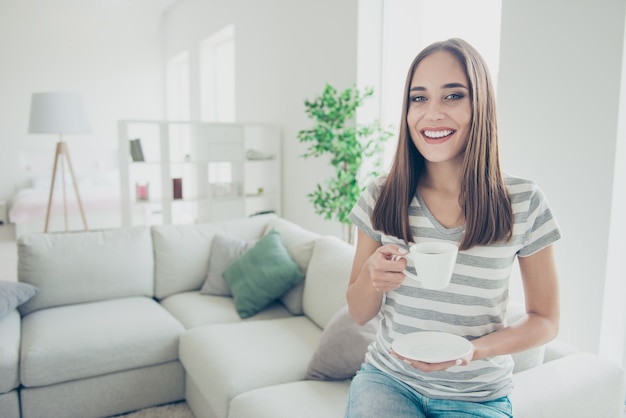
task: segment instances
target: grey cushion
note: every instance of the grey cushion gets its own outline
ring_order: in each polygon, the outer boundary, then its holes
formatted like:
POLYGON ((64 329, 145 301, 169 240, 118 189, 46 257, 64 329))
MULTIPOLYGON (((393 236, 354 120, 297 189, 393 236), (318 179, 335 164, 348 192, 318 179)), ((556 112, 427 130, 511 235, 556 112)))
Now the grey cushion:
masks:
POLYGON ((362 326, 358 325, 349 317, 347 305, 342 308, 331 318, 323 332, 319 345, 309 364, 305 379, 314 380, 340 380, 352 378, 359 369, 364 360, 368 345, 375 340, 380 322, 380 316, 377 316, 362 326))
POLYGON ((10 312, 33 297, 37 291, 36 287, 26 283, 7 281, 0 281, 0 318, 4 317, 10 312))
POLYGON ((211 251, 206 279, 199 293, 220 296, 228 296, 232 295, 230 288, 223 277, 223 273, 229 265, 249 248, 255 244, 258 240, 250 240, 248 241, 220 234, 216 234, 211 245, 211 251))

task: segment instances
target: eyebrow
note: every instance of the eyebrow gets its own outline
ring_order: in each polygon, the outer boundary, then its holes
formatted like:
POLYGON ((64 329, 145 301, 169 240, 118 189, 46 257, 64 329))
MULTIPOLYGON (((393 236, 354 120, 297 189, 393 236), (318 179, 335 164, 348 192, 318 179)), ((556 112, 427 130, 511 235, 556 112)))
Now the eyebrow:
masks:
MULTIPOLYGON (((468 87, 461 83, 449 83, 444 85, 441 87, 445 89, 450 88, 463 88, 469 90, 468 87)), ((415 87, 411 87, 409 91, 426 91, 426 87, 417 86, 415 87)))

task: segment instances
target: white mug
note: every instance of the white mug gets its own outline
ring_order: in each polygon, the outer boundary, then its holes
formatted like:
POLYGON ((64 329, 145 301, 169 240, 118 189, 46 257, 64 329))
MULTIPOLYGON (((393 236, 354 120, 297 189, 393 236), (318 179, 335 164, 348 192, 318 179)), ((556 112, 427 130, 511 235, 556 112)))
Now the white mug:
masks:
POLYGON ((412 274, 405 269, 403 272, 407 277, 419 281, 424 288, 440 290, 445 288, 449 285, 456 261, 458 250, 457 246, 449 243, 441 242, 425 242, 410 246, 408 255, 402 256, 394 256, 394 259, 403 258, 407 259, 407 263, 413 265, 416 271, 417 275, 412 274))

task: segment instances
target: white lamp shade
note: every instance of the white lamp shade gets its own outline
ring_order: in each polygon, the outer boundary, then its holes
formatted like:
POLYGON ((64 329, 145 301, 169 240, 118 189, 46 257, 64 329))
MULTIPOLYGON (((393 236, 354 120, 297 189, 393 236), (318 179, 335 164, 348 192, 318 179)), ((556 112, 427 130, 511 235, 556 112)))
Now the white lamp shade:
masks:
POLYGON ((81 95, 74 93, 65 93, 56 92, 52 93, 32 93, 29 127, 29 133, 38 134, 65 134, 88 133, 90 128, 86 113, 83 105, 81 95))

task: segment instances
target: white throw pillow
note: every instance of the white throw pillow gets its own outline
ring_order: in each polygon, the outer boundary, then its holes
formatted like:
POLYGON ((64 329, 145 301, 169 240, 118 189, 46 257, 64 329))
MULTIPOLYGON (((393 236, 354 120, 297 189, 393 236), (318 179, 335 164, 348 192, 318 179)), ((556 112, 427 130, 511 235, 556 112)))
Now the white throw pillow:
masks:
POLYGON ((243 254, 259 240, 252 240, 248 241, 220 234, 216 234, 211 245, 211 251, 206 279, 199 293, 220 296, 231 296, 232 292, 223 277, 223 273, 230 264, 237 258, 243 254))

